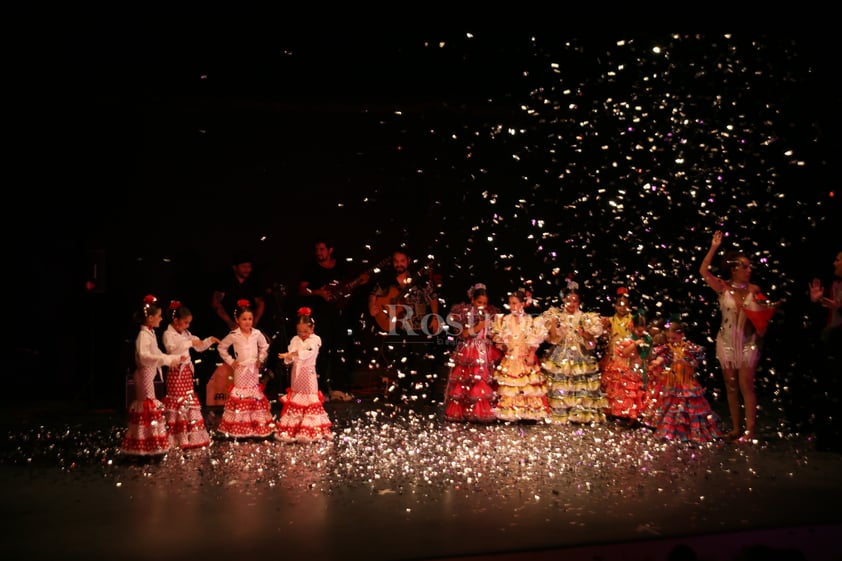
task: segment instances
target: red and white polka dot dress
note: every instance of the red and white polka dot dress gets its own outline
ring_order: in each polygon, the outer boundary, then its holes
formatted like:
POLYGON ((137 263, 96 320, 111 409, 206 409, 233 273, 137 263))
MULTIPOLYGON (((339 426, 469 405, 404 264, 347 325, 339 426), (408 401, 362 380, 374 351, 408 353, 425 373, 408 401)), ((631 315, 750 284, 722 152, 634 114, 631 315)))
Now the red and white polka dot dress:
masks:
POLYGON ((281 413, 276 425, 275 439, 285 442, 310 442, 320 440, 328 440, 333 439, 332 424, 323 406, 324 397, 318 388, 316 361, 321 344, 321 340, 318 335, 312 334, 303 340, 297 335, 292 338, 288 351, 297 353, 296 357, 289 361, 293 363, 290 384, 286 394, 279 399, 283 405, 281 413))
POLYGON ((134 382, 136 390, 135 400, 130 404, 128 411, 128 429, 123 438, 120 449, 122 453, 129 455, 146 456, 162 455, 169 451, 170 445, 163 403, 155 398, 154 379, 161 371, 161 367, 179 359, 178 355, 169 355, 162 352, 158 346, 157 338, 153 330, 146 326, 141 326, 136 341, 134 382))
POLYGON ((271 407, 259 381, 260 377, 257 362, 265 362, 268 355, 268 342, 259 330, 253 329, 246 336, 238 327, 228 334, 218 345, 219 354, 234 371, 234 384, 225 402, 222 418, 217 429, 221 434, 230 437, 269 437, 275 430, 274 419, 271 412, 271 407), (228 353, 228 349, 233 346, 235 359, 228 353))
MULTIPOLYGON (((194 388, 194 370, 192 362, 188 359, 181 362, 177 369, 169 369, 166 381, 166 396, 163 401, 166 421, 168 426, 170 445, 184 449, 203 447, 210 445, 210 438, 205 425, 200 402, 194 388)), ((199 340, 186 329, 179 333, 171 324, 164 333, 163 340, 167 352, 182 356, 189 353, 194 341, 199 340)), ((212 345, 213 341, 208 337, 196 350, 200 352, 206 350, 212 345)))

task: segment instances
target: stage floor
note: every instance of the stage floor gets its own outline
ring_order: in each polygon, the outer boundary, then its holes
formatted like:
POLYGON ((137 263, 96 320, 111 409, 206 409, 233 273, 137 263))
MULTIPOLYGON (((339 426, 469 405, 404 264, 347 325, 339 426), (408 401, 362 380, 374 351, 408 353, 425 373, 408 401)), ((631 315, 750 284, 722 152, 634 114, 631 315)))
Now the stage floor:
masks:
MULTIPOLYGON (((19 404, 4 409, 1 488, 5 559, 168 560, 252 559, 401 561, 438 559, 658 561, 680 543, 692 547, 701 561, 732 561, 754 546, 801 554, 811 561, 838 561, 842 553, 837 538, 842 520, 842 453, 817 451, 810 437, 782 434, 773 424, 764 428, 757 445, 720 442, 702 447, 655 442, 649 429, 627 429, 611 424, 593 427, 518 424, 469 425, 444 422, 439 405, 397 404, 371 394, 353 402, 325 404, 336 431, 334 442, 292 446, 269 440, 215 440, 208 449, 172 452, 158 461, 138 461, 121 457, 117 450, 126 419, 123 411, 88 411, 66 403, 19 404)), ((211 430, 217 425, 222 408, 206 408, 206 421, 211 430)))

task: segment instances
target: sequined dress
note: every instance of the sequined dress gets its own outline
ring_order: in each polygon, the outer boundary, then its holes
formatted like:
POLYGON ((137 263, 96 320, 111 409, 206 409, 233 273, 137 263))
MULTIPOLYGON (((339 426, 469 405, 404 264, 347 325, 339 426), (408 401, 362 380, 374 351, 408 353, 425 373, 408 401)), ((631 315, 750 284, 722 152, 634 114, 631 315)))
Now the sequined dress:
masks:
MULTIPOLYGON (((189 357, 190 350, 194 348, 193 341, 199 339, 185 329, 180 333, 170 324, 163 334, 163 344, 168 353, 181 356, 189 356, 175 368, 169 368, 166 379, 166 395, 163 400, 166 422, 168 426, 170 445, 185 449, 203 447, 210 444, 210 438, 205 425, 200 402, 194 388, 194 366, 189 357)), ((212 338, 207 338, 195 350, 200 353, 206 350, 213 344, 212 338)))
POLYGON ((601 378, 598 363, 592 352, 595 340, 603 333, 602 318, 596 313, 577 311, 571 314, 553 306, 542 314, 548 326, 553 324, 557 325, 557 339, 548 341, 553 345, 542 360, 542 369, 549 382, 548 398, 552 413, 552 422, 561 424, 568 423, 599 423, 605 421, 608 402, 601 389, 601 378))
POLYGON ((700 346, 687 341, 676 344, 659 345, 652 352, 653 360, 663 357, 663 365, 657 368, 655 374, 660 391, 658 403, 651 423, 655 430, 654 434, 656 438, 679 442, 706 443, 723 437, 718 427, 720 419, 711 408, 704 394, 704 389, 695 377, 698 364, 704 357, 704 349, 700 346))
POLYGON ((728 289, 719 294, 719 301, 721 316, 721 325, 716 338, 716 355, 723 368, 733 368, 752 367, 756 366, 759 359, 761 350, 755 330, 743 311, 743 308, 750 308, 755 305, 753 294, 750 290, 740 305, 737 301, 735 291, 728 289))
POLYGON ((275 439, 285 442, 310 442, 333 439, 332 424, 324 408, 324 396, 318 388, 318 380, 316 366, 317 359, 322 342, 318 335, 312 333, 304 339, 297 335, 293 337, 288 348, 289 352, 298 353, 293 357, 285 360, 285 364, 292 364, 290 385, 285 395, 281 395, 282 410, 276 425, 275 439))
POLYGON ((136 396, 128 408, 128 428, 122 440, 120 450, 123 454, 139 456, 152 456, 166 454, 170 448, 164 404, 156 398, 154 383, 156 376, 162 377, 161 368, 178 360, 180 355, 166 354, 160 350, 156 336, 153 330, 147 326, 141 326, 135 342, 135 367, 134 377, 136 396))
POLYGON ((491 331, 488 327, 486 319, 494 317, 498 312, 496 308, 490 307, 481 310, 470 304, 458 304, 451 309, 447 319, 448 326, 457 326, 460 331, 458 342, 450 356, 450 370, 444 396, 445 418, 450 421, 489 422, 496 420, 494 409, 497 395, 493 374, 501 353, 494 345, 491 331), (470 330, 481 323, 483 328, 474 333, 470 330), (467 337, 461 335, 468 332, 467 337))
POLYGON ((497 385, 498 398, 494 411, 495 418, 506 421, 530 420, 547 421, 550 413, 547 397, 547 385, 534 351, 546 338, 546 327, 541 317, 510 313, 496 319, 493 325, 493 340, 506 346, 504 355, 495 369, 493 378, 497 385))
POLYGON ((269 402, 263 391, 257 361, 264 363, 268 355, 269 344, 263 334, 258 329, 252 329, 248 336, 238 328, 234 328, 218 345, 218 351, 224 362, 234 369, 234 381, 225 403, 222 418, 217 429, 221 434, 231 437, 268 437, 274 432, 274 422, 269 402), (235 360, 228 351, 229 347, 235 348, 236 366, 233 364, 235 360))

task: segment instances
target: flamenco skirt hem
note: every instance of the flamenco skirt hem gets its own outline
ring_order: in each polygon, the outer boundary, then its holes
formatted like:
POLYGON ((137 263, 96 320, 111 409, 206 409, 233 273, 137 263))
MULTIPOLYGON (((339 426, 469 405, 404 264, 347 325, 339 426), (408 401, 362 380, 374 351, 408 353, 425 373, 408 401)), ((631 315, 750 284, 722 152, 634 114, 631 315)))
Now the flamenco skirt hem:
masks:
POLYGON ((608 419, 603 411, 594 411, 574 409, 568 410, 553 410, 550 421, 554 424, 596 424, 603 423, 608 419))
POLYGON ((456 422, 468 422, 487 423, 495 421, 497 418, 494 412, 492 404, 488 399, 482 401, 468 402, 468 403, 453 401, 448 402, 445 408, 444 416, 446 420, 456 422))
POLYGON ((703 390, 699 387, 674 388, 663 396, 659 407, 650 421, 655 424, 655 438, 680 442, 705 443, 720 439, 724 436, 718 427, 719 417, 713 412, 703 394, 703 390))
POLYGON ((319 393, 308 393, 289 390, 287 394, 280 399, 283 404, 282 412, 275 426, 275 440, 290 443, 296 442, 305 443, 333 439, 332 424, 323 406, 323 396, 319 393))
POLYGON ((299 433, 294 435, 286 433, 276 433, 274 438, 278 441, 291 444, 294 443, 299 443, 306 444, 324 441, 330 441, 334 439, 334 434, 329 431, 324 433, 320 433, 313 436, 299 433))
POLYGON ((120 452, 126 455, 137 456, 154 456, 166 454, 170 449, 169 436, 163 403, 157 399, 147 398, 140 400, 136 400, 132 402, 128 410, 128 428, 121 442, 120 452))
POLYGON ((227 437, 240 438, 254 437, 259 438, 271 436, 275 429, 274 421, 268 400, 261 392, 248 389, 242 390, 235 389, 230 394, 225 403, 222 418, 216 431, 227 437))

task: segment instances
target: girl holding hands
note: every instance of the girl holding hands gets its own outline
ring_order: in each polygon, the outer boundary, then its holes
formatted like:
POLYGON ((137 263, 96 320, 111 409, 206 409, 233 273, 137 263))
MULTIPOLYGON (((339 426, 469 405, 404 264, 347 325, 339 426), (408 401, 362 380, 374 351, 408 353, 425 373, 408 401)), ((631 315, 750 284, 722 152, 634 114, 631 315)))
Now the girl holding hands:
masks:
POLYGON ((176 367, 169 369, 166 381, 166 396, 163 400, 171 445, 185 449, 208 446, 210 442, 202 414, 201 405, 194 389, 194 366, 190 356, 190 349, 200 352, 206 351, 212 345, 219 342, 218 338, 211 336, 203 340, 188 331, 193 318, 191 310, 175 299, 169 306, 170 322, 163 335, 163 344, 168 353, 181 355, 183 358, 176 367))
POLYGON ((120 449, 122 453, 134 456, 156 456, 166 454, 170 448, 170 444, 164 411, 164 404, 156 398, 154 384, 155 376, 162 377, 161 369, 164 365, 174 369, 184 360, 189 360, 189 354, 167 354, 161 351, 154 329, 159 327, 163 318, 162 310, 155 296, 147 294, 140 309, 134 313, 133 319, 140 327, 135 343, 135 364, 134 379, 136 391, 136 397, 129 406, 128 429, 122 440, 120 449))

